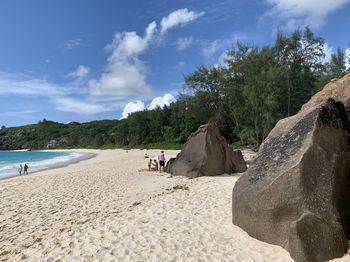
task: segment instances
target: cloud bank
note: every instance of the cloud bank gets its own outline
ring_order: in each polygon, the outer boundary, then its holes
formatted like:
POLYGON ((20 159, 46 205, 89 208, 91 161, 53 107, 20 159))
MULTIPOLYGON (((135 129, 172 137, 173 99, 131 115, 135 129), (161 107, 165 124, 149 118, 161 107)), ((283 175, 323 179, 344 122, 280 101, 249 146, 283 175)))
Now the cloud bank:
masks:
POLYGON ((206 13, 202 12, 197 13, 199 12, 190 11, 186 8, 182 9, 180 9, 173 12, 166 17, 162 18, 161 23, 160 21, 161 31, 160 29, 161 35, 165 33, 170 29, 174 27, 184 25, 199 18, 200 17, 206 13))
POLYGON ((161 108, 163 108, 165 105, 168 106, 173 102, 177 101, 176 100, 174 96, 170 94, 166 94, 162 97, 157 97, 152 100, 148 108, 148 110, 152 110, 159 106, 161 108))
POLYGON ((30 118, 30 117, 32 114, 38 112, 34 110, 25 110, 23 111, 14 111, 2 112, 1 111, 0 116, 8 117, 23 118, 30 118))
POLYGON ((65 91, 65 89, 61 88, 57 84, 51 83, 43 79, 34 79, 22 77, 13 74, 3 73, 0 72, 0 95, 6 95, 29 96, 55 96, 63 94, 65 91))
POLYGON ((72 112, 77 113, 81 115, 93 115, 113 110, 117 109, 116 108, 115 106, 109 106, 106 104, 99 104, 93 101, 86 100, 79 98, 80 99, 65 97, 61 97, 56 100, 52 101, 55 105, 56 110, 62 111, 65 112, 72 112))
POLYGON ((156 32, 156 23, 152 22, 148 26, 143 37, 140 36, 135 32, 116 33, 111 44, 106 47, 107 50, 111 50, 111 55, 108 57, 108 61, 105 72, 104 71, 98 80, 93 79, 89 81, 89 87, 92 95, 101 96, 127 97, 139 94, 149 94, 151 91, 151 87, 146 82, 147 73, 144 63, 138 57, 138 55, 145 51, 153 40, 156 32))
MULTIPOLYGON (((153 99, 147 108, 147 110, 152 110, 158 107, 162 108, 165 106, 169 106, 171 103, 176 101, 176 100, 174 96, 170 94, 165 94, 165 95, 161 97, 157 97, 153 99)), ((130 113, 133 113, 138 111, 142 111, 146 109, 145 104, 145 103, 139 100, 135 101, 137 102, 130 102, 124 107, 121 119, 127 118, 130 113)))
POLYGON ((129 114, 140 111, 143 111, 145 108, 145 106, 143 102, 139 100, 135 102, 130 102, 126 104, 123 110, 121 119, 123 119, 127 118, 129 114))
POLYGON ((345 53, 346 55, 346 61, 345 65, 347 70, 350 69, 350 47, 348 48, 347 48, 345 53))
MULTIPOLYGON (((146 95, 151 94, 152 88, 147 82, 148 71, 144 62, 138 57, 144 52, 153 44, 157 43, 158 40, 162 38, 164 33, 177 26, 184 25, 198 18, 204 14, 203 12, 198 13, 185 8, 174 11, 167 16, 161 19, 160 26, 154 21, 148 24, 142 37, 135 32, 119 32, 115 34, 112 43, 106 46, 106 50, 110 51, 111 55, 108 57, 108 61, 105 72, 103 72, 99 79, 93 79, 89 81, 89 88, 92 95, 99 96, 112 96, 118 98, 137 96, 141 94, 146 95)), ((184 48, 191 43, 187 42, 181 42, 181 48, 184 48)))
POLYGON ((92 115, 104 112, 115 110, 118 106, 107 103, 99 104, 98 102, 86 95, 79 93, 80 97, 76 97, 76 92, 80 89, 69 85, 61 85, 42 79, 35 79, 20 77, 16 75, 0 72, 0 96, 11 96, 36 97, 45 97, 53 106, 53 108, 59 111, 71 112, 83 115, 92 115))
POLYGON ((330 1, 310 0, 266 0, 268 5, 270 5, 272 9, 269 13, 269 15, 276 17, 280 20, 286 22, 287 27, 292 30, 298 27, 308 25, 314 28, 318 28, 324 25, 326 18, 340 8, 349 2, 349 0, 334 0, 330 1))

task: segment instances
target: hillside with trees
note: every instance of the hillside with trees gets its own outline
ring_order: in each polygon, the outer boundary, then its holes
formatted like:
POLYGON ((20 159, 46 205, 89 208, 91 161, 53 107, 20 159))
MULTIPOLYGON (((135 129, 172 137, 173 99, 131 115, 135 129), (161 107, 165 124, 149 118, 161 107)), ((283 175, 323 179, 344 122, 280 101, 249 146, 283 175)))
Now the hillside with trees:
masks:
POLYGON ((222 66, 215 66, 211 67, 201 66, 194 72, 186 76, 184 92, 180 94, 178 100, 170 105, 152 110, 147 110, 130 114, 128 119, 95 121, 84 123, 72 122, 68 124, 64 124, 43 120, 36 124, 18 127, 8 128, 3 126, 0 130, 0 150, 10 150, 26 148, 36 149, 57 148, 109 148, 122 147, 129 148, 133 147, 146 148, 178 148, 186 141, 189 134, 197 129, 199 125, 209 122, 214 123, 221 131, 229 143, 238 146, 248 145, 258 147, 279 119, 295 114, 306 101, 334 77, 340 77, 346 73, 344 51, 339 48, 331 57, 330 61, 325 64, 324 40, 314 35, 308 27, 303 31, 297 30, 290 35, 278 34, 273 46, 256 46, 237 43, 236 48, 228 52, 225 62, 222 66))

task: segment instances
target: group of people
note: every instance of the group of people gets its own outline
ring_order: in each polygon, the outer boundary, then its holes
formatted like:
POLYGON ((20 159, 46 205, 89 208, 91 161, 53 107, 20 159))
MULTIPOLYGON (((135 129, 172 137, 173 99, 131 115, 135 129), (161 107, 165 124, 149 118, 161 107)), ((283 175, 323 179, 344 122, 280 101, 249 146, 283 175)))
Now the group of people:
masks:
POLYGON ((164 171, 165 164, 165 160, 164 151, 161 151, 161 153, 158 157, 158 161, 155 159, 150 159, 148 163, 148 171, 160 171, 160 172, 164 171), (158 162, 159 160, 159 164, 158 162))
POLYGON ((158 171, 159 167, 159 165, 156 159, 153 160, 153 162, 151 158, 148 163, 148 171, 158 171))
POLYGON ((26 164, 25 163, 23 167, 22 164, 21 164, 18 169, 19 176, 20 174, 21 176, 23 171, 23 175, 28 175, 28 165, 26 164))
MULTIPOLYGON (((164 171, 165 165, 165 160, 164 151, 161 151, 161 153, 158 157, 158 161, 155 159, 150 159, 148 163, 148 169, 142 169, 138 171, 158 171, 160 172, 164 171)), ((148 158, 147 152, 145 155, 145 158, 148 158)))

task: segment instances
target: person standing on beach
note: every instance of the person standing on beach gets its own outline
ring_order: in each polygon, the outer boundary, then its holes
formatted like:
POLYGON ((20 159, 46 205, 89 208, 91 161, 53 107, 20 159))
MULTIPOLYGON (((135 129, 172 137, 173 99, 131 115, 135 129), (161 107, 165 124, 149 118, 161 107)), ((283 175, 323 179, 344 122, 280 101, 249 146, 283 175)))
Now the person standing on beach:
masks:
POLYGON ((22 175, 23 167, 21 163, 18 169, 19 176, 20 175, 22 175))
POLYGON ((28 175, 28 166, 26 163, 24 166, 24 170, 23 174, 26 175, 28 175))
POLYGON ((165 163, 165 160, 164 151, 162 150, 160 155, 158 156, 159 164, 159 170, 161 173, 163 169, 164 172, 165 163))

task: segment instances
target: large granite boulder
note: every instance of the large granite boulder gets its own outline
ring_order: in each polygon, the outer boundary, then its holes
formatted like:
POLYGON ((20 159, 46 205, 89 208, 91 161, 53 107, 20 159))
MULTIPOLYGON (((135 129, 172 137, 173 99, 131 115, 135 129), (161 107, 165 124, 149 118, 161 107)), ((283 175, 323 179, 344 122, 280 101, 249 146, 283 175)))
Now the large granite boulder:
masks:
POLYGON ((339 101, 343 103, 349 119, 350 119, 350 73, 349 73, 340 79, 334 79, 329 83, 320 91, 313 96, 302 108, 301 111, 309 109, 317 105, 318 105, 324 101, 328 98, 332 98, 336 101, 339 101))
POLYGON ((266 242, 284 247, 295 261, 324 261, 343 256, 347 248, 347 240, 350 236, 350 142, 349 138, 350 124, 346 116, 343 104, 329 99, 323 103, 313 108, 305 110, 294 116, 279 121, 261 146, 260 150, 249 168, 238 180, 234 186, 232 200, 232 219, 234 224, 240 227, 253 237, 266 242))
POLYGON ((166 163, 165 169, 164 171, 168 173, 170 173, 170 171, 174 162, 176 158, 170 158, 166 163))
POLYGON ((222 137, 218 128, 210 124, 201 126, 195 133, 191 134, 183 148, 169 168, 168 172, 174 175, 183 175, 191 178, 203 176, 214 176, 226 173, 243 172, 246 170, 246 165, 241 152, 239 151, 234 151, 228 147, 227 143, 223 137, 222 137))

